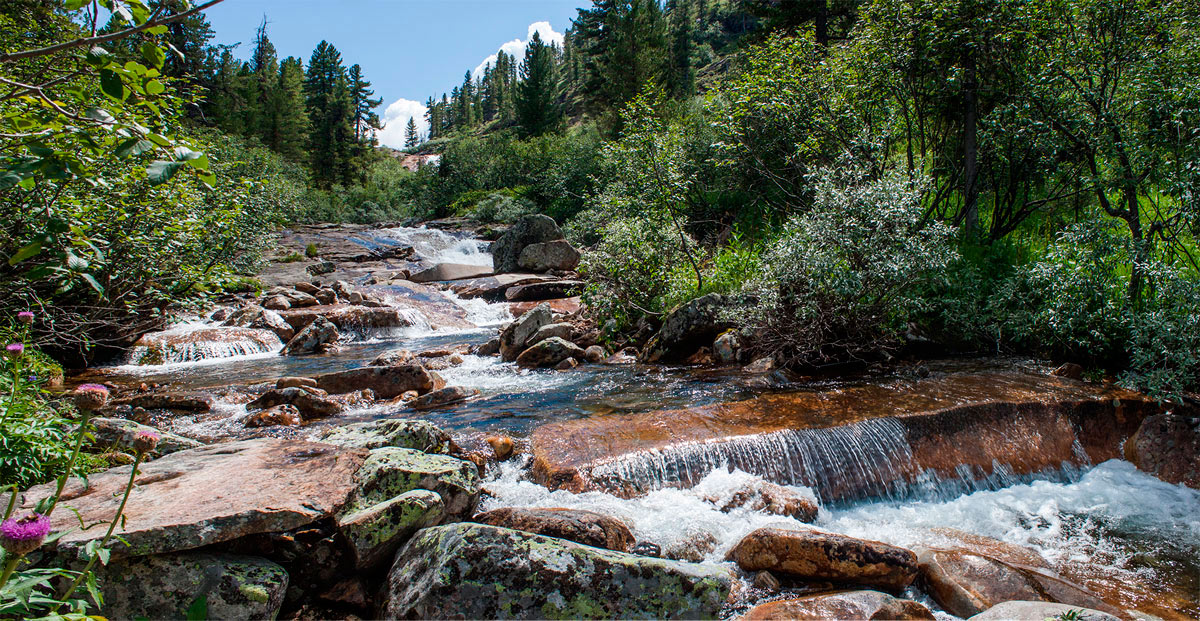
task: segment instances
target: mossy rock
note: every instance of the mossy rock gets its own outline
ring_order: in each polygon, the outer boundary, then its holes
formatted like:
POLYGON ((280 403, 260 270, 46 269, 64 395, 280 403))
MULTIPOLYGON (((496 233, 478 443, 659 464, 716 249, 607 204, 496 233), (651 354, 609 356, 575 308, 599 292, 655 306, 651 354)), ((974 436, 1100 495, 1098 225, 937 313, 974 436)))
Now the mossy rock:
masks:
POLYGON ((198 598, 205 598, 208 619, 274 619, 282 605, 290 578, 283 567, 263 558, 226 554, 180 553, 139 557, 115 561, 97 571, 104 592, 103 616, 112 619, 128 619, 141 617, 153 619, 181 619, 198 598))
POLYGON ((430 454, 406 448, 387 447, 373 450, 355 476, 356 489, 344 513, 353 513, 392 499, 413 490, 421 489, 437 492, 442 498, 447 516, 468 516, 474 509, 480 489, 480 479, 477 467, 470 462, 445 455, 430 454))
POLYGON ((354 553, 356 568, 360 570, 372 569, 390 560, 396 551, 416 530, 438 524, 444 515, 444 504, 439 493, 427 490, 413 490, 386 501, 356 512, 339 516, 337 521, 339 529, 345 537, 354 553))
POLYGON ((453 445, 448 433, 427 421, 404 419, 387 419, 363 423, 358 423, 335 428, 328 431, 322 435, 321 441, 326 443, 359 448, 374 449, 389 447, 406 448, 431 453, 448 453, 453 445))

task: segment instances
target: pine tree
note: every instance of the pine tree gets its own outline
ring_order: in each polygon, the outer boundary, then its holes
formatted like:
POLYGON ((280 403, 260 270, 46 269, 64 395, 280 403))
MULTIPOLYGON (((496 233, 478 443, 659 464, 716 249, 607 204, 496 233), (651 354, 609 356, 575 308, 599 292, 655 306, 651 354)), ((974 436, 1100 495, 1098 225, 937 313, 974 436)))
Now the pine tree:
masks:
POLYGON ((417 129, 414 118, 410 116, 405 129, 405 136, 404 145, 406 148, 410 148, 418 146, 420 142, 417 129))
POLYGON ((319 187, 328 188, 338 179, 345 168, 344 161, 348 155, 345 141, 347 135, 353 136, 353 114, 345 74, 340 54, 335 47, 325 41, 321 41, 311 56, 304 83, 306 110, 310 123, 309 148, 311 169, 314 181, 319 187))
POLYGON ((351 94, 354 116, 355 138, 362 143, 370 140, 375 130, 381 129, 378 118, 372 111, 382 103, 382 99, 371 99, 374 92, 370 89, 371 83, 363 78, 362 71, 360 65, 356 64, 349 68, 348 77, 348 82, 351 94))
POLYGON ((526 49, 526 53, 520 71, 522 81, 519 86, 516 109, 517 117, 523 136, 535 136, 558 130, 562 123, 562 117, 556 61, 557 54, 554 47, 546 45, 541 39, 539 34, 535 32, 526 49))
POLYGON ((270 114, 272 121, 271 133, 263 140, 267 145, 285 157, 297 161, 303 160, 308 139, 308 121, 303 90, 304 77, 301 59, 290 56, 281 63, 276 85, 270 101, 270 114))

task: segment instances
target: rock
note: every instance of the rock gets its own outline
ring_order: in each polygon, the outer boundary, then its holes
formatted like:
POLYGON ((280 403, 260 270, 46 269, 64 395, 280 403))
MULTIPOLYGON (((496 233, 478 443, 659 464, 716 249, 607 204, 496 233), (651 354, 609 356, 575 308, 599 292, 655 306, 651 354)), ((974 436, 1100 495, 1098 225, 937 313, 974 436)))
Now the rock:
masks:
POLYGON ((307 281, 299 281, 294 283, 293 288, 297 291, 311 295, 315 295, 320 289, 318 285, 307 281))
POLYGON ((515 302, 540 301, 569 298, 580 294, 585 284, 578 280, 556 280, 552 281, 539 282, 511 287, 505 291, 506 301, 515 302))
POLYGON ((361 571, 373 569, 389 561, 402 544, 419 529, 438 524, 444 515, 444 503, 439 493, 418 488, 362 510, 338 517, 337 524, 339 529, 349 543, 354 555, 355 568, 361 571))
POLYGON ((203 446, 201 442, 164 431, 126 419, 96 417, 91 419, 95 430, 93 444, 96 448, 126 445, 139 431, 152 431, 160 435, 160 439, 153 453, 160 456, 203 446))
MULTIPOLYGON (((264 438, 205 446, 172 454, 141 464, 124 516, 124 528, 117 532, 128 544, 111 547, 113 557, 150 555, 193 549, 257 533, 282 532, 334 515, 346 502, 354 488, 354 476, 364 462, 366 451, 298 440, 264 438)), ((72 478, 52 519, 52 530, 67 533, 56 542, 60 551, 77 554, 87 542, 101 538, 104 528, 78 529, 79 519, 89 524, 112 520, 130 475, 128 465, 89 475, 87 488, 81 480, 72 478)), ((54 492, 54 482, 32 488, 25 495, 26 511, 54 492)))
POLYGON ((742 617, 742 621, 768 621, 846 619, 921 620, 932 620, 936 618, 927 607, 915 601, 897 598, 882 592, 868 590, 838 592, 770 602, 755 606, 742 617))
POLYGON ((754 374, 760 374, 769 373, 775 369, 776 365, 774 359, 770 357, 764 357, 755 360, 743 367, 743 372, 754 374))
POLYGON ((119 560, 97 568, 97 576, 104 586, 104 603, 102 610, 105 617, 115 619, 149 618, 156 619, 175 619, 192 618, 186 612, 197 598, 204 597, 208 619, 241 619, 270 620, 275 618, 282 606, 289 581, 288 573, 281 566, 262 558, 229 554, 181 553, 119 560))
POLYGON ((447 386, 447 387, 424 394, 411 401, 408 406, 418 410, 430 409, 463 402, 478 394, 479 390, 455 386, 447 386))
POLYGON ((754 576, 752 583, 752 587, 770 592, 776 592, 781 590, 782 586, 780 582, 774 575, 767 571, 759 571, 754 576))
POLYGON ((130 358, 135 365, 159 365, 170 362, 185 362, 244 354, 271 352, 279 349, 282 343, 279 337, 270 330, 229 326, 197 329, 182 328, 144 334, 131 347, 130 358))
POLYGON ((445 263, 441 263, 413 274, 407 279, 413 282, 422 283, 459 280, 489 276, 493 275, 493 270, 486 266, 445 263))
POLYGON ((291 304, 287 298, 281 295, 273 295, 263 299, 261 303, 262 307, 269 310, 286 310, 291 308, 291 304))
POLYGON ((706 295, 683 304, 671 311, 664 320, 660 330, 645 347, 642 357, 642 362, 677 362, 685 359, 704 346, 712 344, 715 338, 724 330, 730 327, 730 321, 720 316, 720 311, 728 304, 725 297, 715 293, 706 295))
POLYGON ((917 572, 917 557, 913 552, 883 543, 831 533, 764 527, 751 532, 729 551, 726 558, 735 562, 746 571, 766 570, 809 580, 828 580, 868 585, 894 591, 901 591, 913 581, 917 572))
MULTIPOLYGON (((448 282, 446 286, 462 299, 482 298, 491 302, 503 301, 505 291, 511 287, 535 282, 557 280, 557 277, 539 274, 526 274, 516 273, 512 274, 500 274, 492 276, 448 282)), ((513 311, 516 316, 521 313, 513 311)))
POLYGON ((819 508, 816 500, 776 484, 761 480, 748 483, 732 491, 727 495, 719 498, 709 497, 705 499, 720 507, 721 511, 728 512, 736 508, 742 508, 790 517, 802 522, 811 523, 816 520, 819 508))
POLYGON ((723 363, 731 363, 737 361, 737 353, 740 347, 739 341, 733 332, 726 332, 718 336, 713 343, 712 351, 715 359, 723 363))
POLYGON ((1124 457, 1142 470, 1170 483, 1180 484, 1200 490, 1200 418, 1190 418, 1167 412, 1147 417, 1133 436, 1124 444, 1124 457))
POLYGON ((544 368, 553 367, 569 358, 581 358, 585 354, 582 349, 566 340, 556 337, 551 337, 540 342, 522 352, 516 359, 517 365, 524 368, 544 368))
POLYGON ((527 340, 524 345, 526 349, 548 338, 557 337, 569 341, 573 328, 571 324, 561 322, 548 324, 541 327, 531 336, 527 340))
POLYGON ((272 331, 285 343, 294 337, 295 331, 277 312, 254 305, 248 305, 233 312, 225 319, 222 325, 264 329, 272 331))
POLYGON ((978 614, 1002 602, 1011 600, 1052 601, 1082 607, 1118 612, 1084 588, 1068 581, 1047 568, 1015 564, 966 550, 925 549, 920 551, 919 564, 921 587, 949 613, 965 618, 978 614))
POLYGON ((636 555, 657 558, 662 557, 662 551, 660 546, 652 542, 639 542, 633 548, 632 553, 636 555))
POLYGON ((580 252, 564 239, 531 244, 522 249, 518 258, 518 267, 533 272, 545 272, 553 270, 562 271, 572 271, 578 266, 581 256, 580 252))
POLYGON ((412 362, 414 357, 412 353, 405 349, 398 349, 383 353, 378 356, 369 363, 369 366, 395 366, 412 362))
POLYGON ((502 435, 500 436, 490 436, 485 438, 485 442, 491 447, 497 460, 505 460, 514 454, 515 448, 515 443, 511 437, 502 435))
POLYGON ((557 364, 554 368, 559 371, 565 371, 573 369, 579 366, 579 361, 575 358, 571 357, 564 360, 557 364))
POLYGON ((305 377, 284 377, 276 380, 275 388, 279 389, 292 388, 317 388, 316 380, 305 377))
POLYGON ((336 264, 331 261, 324 261, 313 264, 306 267, 306 271, 313 276, 317 276, 334 272, 337 268, 336 264))
POLYGON ((725 568, 655 559, 581 545, 576 543, 487 525, 463 523, 420 530, 398 553, 385 585, 382 617, 399 618, 715 618, 732 589, 732 576, 725 568))
POLYGON ((323 288, 313 294, 318 301, 320 305, 333 305, 337 303, 337 293, 331 289, 323 288))
POLYGON ((599 345, 593 345, 586 348, 584 352, 584 359, 590 363, 598 363, 603 361, 606 357, 606 353, 603 347, 599 345))
POLYGON ((1082 380, 1084 369, 1081 365, 1074 363, 1064 363, 1052 371, 1051 375, 1076 380, 1082 380))
POLYGON ((506 361, 514 361, 525 349, 525 344, 540 328, 551 323, 553 319, 549 306, 541 305, 524 314, 501 330, 499 348, 502 358, 506 361))
POLYGON ((283 404, 251 413, 242 421, 247 428, 254 428, 272 426, 299 426, 302 422, 302 418, 298 408, 290 404, 283 404))
POLYGON ((369 366, 321 375, 315 378, 319 387, 333 394, 345 393, 363 389, 371 389, 379 399, 392 399, 410 390, 415 390, 422 394, 434 389, 435 382, 429 371, 417 363, 382 367, 378 366, 369 366))
MULTIPOLYGON (((473 327, 463 319, 455 318, 443 313, 425 313, 425 307, 372 307, 341 304, 330 304, 280 312, 284 320, 296 329, 300 330, 312 323, 318 317, 322 317, 334 324, 340 332, 366 335, 378 332, 385 332, 414 325, 422 313, 426 314, 431 323, 453 327, 473 327)), ((431 305, 431 309, 439 311, 447 308, 443 306, 431 305)), ((454 311, 466 314, 461 308, 455 307, 454 311)))
POLYGON ((263 410, 287 404, 295 407, 298 412, 304 420, 312 420, 324 418, 335 415, 343 411, 344 405, 323 395, 303 388, 290 387, 282 389, 270 389, 254 400, 246 404, 247 410, 263 410))
POLYGON ((498 354, 500 350, 500 337, 495 337, 480 345, 476 349, 474 353, 479 356, 489 356, 498 354))
POLYGON ((703 562, 710 553, 714 551, 719 543, 715 536, 706 531, 700 531, 674 542, 661 552, 661 556, 665 558, 694 562, 703 562))
POLYGON ((578 296, 573 297, 540 301, 514 302, 509 304, 510 310, 514 316, 518 316, 542 304, 548 305, 553 313, 564 315, 573 315, 579 312, 583 307, 582 298, 578 296))
POLYGON ((474 522, 513 529, 621 552, 629 552, 635 546, 635 539, 627 526, 615 518, 590 511, 559 508, 531 508, 507 507, 486 512, 475 517, 474 522))
POLYGON ((429 453, 449 453, 453 445, 451 438, 446 432, 429 422, 422 420, 396 419, 384 419, 370 422, 358 423, 334 428, 325 432, 321 437, 322 442, 344 446, 366 449, 374 449, 386 447, 406 448, 429 453))
POLYGON ((529 245, 564 239, 563 234, 552 218, 544 215, 526 215, 513 224, 503 235, 492 244, 491 249, 493 257, 493 271, 497 274, 516 272, 519 268, 519 261, 522 251, 529 245))
POLYGON ((147 409, 162 409, 205 412, 211 410, 213 399, 206 395, 202 395, 171 393, 150 393, 138 395, 123 399, 115 400, 114 405, 127 405, 134 408, 139 407, 147 409))
POLYGON ((422 489, 437 492, 442 498, 446 515, 453 517, 466 517, 473 511, 480 490, 478 470, 473 463, 445 455, 429 454, 405 448, 386 447, 373 450, 355 477, 356 490, 346 512, 357 512, 415 489, 422 489))
POLYGON ((292 308, 301 308, 313 306, 320 304, 317 298, 310 294, 298 291, 290 291, 285 294, 292 308))
POLYGON ((1041 621, 1048 619, 1073 619, 1077 621, 1119 621, 1120 617, 1096 610, 1056 603, 1037 601, 1007 601, 996 605, 981 613, 970 617, 970 621, 1000 621, 1023 620, 1041 621))
POLYGON ((351 304, 357 305, 363 303, 365 299, 361 292, 353 291, 346 295, 346 301, 351 304))
POLYGON ((333 323, 323 317, 319 316, 302 329, 286 344, 281 352, 282 355, 299 355, 316 353, 321 346, 336 343, 340 338, 339 331, 333 323))

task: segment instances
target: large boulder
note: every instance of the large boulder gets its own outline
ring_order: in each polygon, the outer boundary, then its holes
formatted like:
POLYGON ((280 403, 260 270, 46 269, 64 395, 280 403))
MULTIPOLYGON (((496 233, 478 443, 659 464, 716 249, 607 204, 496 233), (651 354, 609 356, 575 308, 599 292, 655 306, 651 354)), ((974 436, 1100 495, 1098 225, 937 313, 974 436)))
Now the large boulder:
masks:
POLYGON ((493 271, 490 267, 474 265, 445 263, 441 263, 429 268, 411 275, 408 280, 418 283, 458 280, 488 276, 492 275, 493 271))
MULTIPOLYGON (((118 534, 129 544, 112 547, 113 557, 146 555, 188 550, 253 534, 291 530, 334 515, 346 502, 355 487, 354 476, 366 458, 366 451, 297 440, 266 438, 212 445, 174 453, 140 465, 118 534)), ((103 535, 105 528, 78 529, 79 520, 89 524, 112 521, 131 473, 128 465, 89 475, 87 484, 75 478, 66 486, 60 508, 53 514, 52 530, 67 533, 56 542, 60 551, 72 555, 103 535)), ((54 492, 54 482, 29 489, 24 496, 25 510, 32 510, 36 503, 54 492)))
POLYGON ((552 323, 553 315, 548 305, 540 305, 535 308, 523 314, 507 325, 501 330, 499 348, 501 356, 505 361, 513 361, 524 350, 529 339, 542 327, 552 323))
POLYGON ((533 508, 507 507, 486 512, 475 517, 475 522, 513 529, 572 541, 586 545, 622 552, 631 552, 636 542, 634 536, 626 525, 616 518, 589 511, 560 508, 533 508))
POLYGON ((996 605, 981 613, 970 617, 968 621, 994 621, 1031 620, 1037 621, 1063 619, 1073 619, 1077 621, 1119 621, 1122 617, 1096 610, 1056 603, 1036 601, 1007 601, 996 605))
POLYGON ((422 489, 416 489, 399 495, 393 498, 357 511, 339 516, 337 520, 338 528, 349 544, 354 557, 355 567, 359 570, 370 570, 389 561, 402 544, 417 530, 438 524, 444 515, 444 502, 438 493, 422 489))
POLYGON ((520 268, 533 272, 560 271, 571 271, 577 267, 581 258, 580 252, 564 239, 546 242, 531 244, 522 249, 518 259, 518 264, 520 268))
POLYGON ((465 523, 428 528, 418 532, 398 553, 384 588, 384 618, 509 618, 513 619, 604 618, 716 618, 732 587, 733 578, 728 570, 710 565, 700 565, 634 555, 581 545, 573 542, 486 525, 465 523))
POLYGON ((99 417, 90 419, 95 428, 93 446, 97 448, 117 447, 130 441, 138 432, 149 431, 159 434, 160 439, 153 453, 160 456, 203 446, 201 442, 188 438, 156 429, 127 419, 106 418, 99 417))
POLYGON ((446 516, 468 517, 474 509, 480 490, 480 481, 477 467, 470 462, 445 455, 429 454, 410 449, 386 447, 372 450, 362 467, 355 475, 356 490, 347 508, 347 512, 357 512, 416 489, 424 489, 438 493, 442 498, 446 516))
POLYGON ((314 320, 302 329, 286 344, 281 352, 282 355, 299 355, 317 353, 324 347, 336 343, 340 338, 340 334, 336 326, 327 319, 318 315, 314 320))
POLYGON ((289 581, 288 573, 281 566, 262 558, 228 554, 182 553, 119 560, 96 569, 103 588, 104 602, 100 612, 107 618, 116 619, 148 618, 153 619, 172 619, 195 618, 187 612, 199 598, 203 598, 208 619, 274 620, 283 604, 289 581))
POLYGON ((769 602, 755 606, 742 617, 742 621, 778 621, 801 620, 823 621, 829 619, 929 620, 936 618, 927 607, 915 601, 897 598, 882 592, 870 590, 857 590, 823 594, 769 602))
POLYGON ((543 340, 525 350, 517 357, 516 362, 518 366, 526 368, 545 368, 554 367, 563 361, 571 358, 580 359, 584 358, 585 351, 576 345, 564 339, 556 337, 551 337, 543 340))
POLYGON ((321 393, 298 387, 289 387, 281 389, 270 389, 254 400, 246 404, 247 411, 264 410, 284 405, 293 405, 304 420, 316 420, 335 415, 343 411, 345 407, 342 403, 336 401, 321 393))
POLYGON ((563 234, 552 218, 544 215, 528 215, 521 218, 515 223, 497 240, 491 246, 494 272, 498 274, 515 272, 519 270, 519 261, 522 251, 528 246, 563 239, 563 234))
POLYGON ((557 337, 565 340, 569 340, 573 330, 573 326, 570 323, 561 322, 545 325, 538 329, 525 343, 526 348, 530 347, 550 337, 557 337))
POLYGON ((231 313, 222 325, 272 330, 282 342, 286 342, 293 338, 295 331, 283 318, 279 313, 256 305, 251 304, 238 309, 231 313))
POLYGON ((1200 417, 1191 418, 1171 413, 1163 413, 1147 417, 1138 430, 1126 443, 1124 449, 1126 459, 1142 470, 1170 483, 1181 484, 1200 490, 1200 417))
POLYGON ((403 419, 384 419, 370 422, 358 423, 334 428, 325 432, 321 437, 322 442, 344 446, 366 449, 374 449, 388 447, 406 448, 429 453, 449 453, 453 445, 450 435, 428 421, 403 419))
POLYGON ((144 334, 132 346, 128 355, 130 362, 140 365, 159 365, 167 363, 187 362, 277 351, 282 345, 280 338, 270 330, 229 326, 195 329, 184 327, 174 328, 169 330, 144 334))
POLYGON ((917 575, 917 556, 909 550, 874 541, 858 539, 838 534, 814 531, 764 527, 751 532, 729 551, 727 558, 737 563, 742 569, 752 572, 764 570, 808 580, 827 580, 867 585, 898 592, 907 587, 917 575))
POLYGON ((578 280, 554 280, 527 284, 511 287, 505 291, 505 299, 511 302, 519 302, 540 301, 562 299, 579 295, 582 291, 585 283, 578 280))
POLYGON ((721 311, 728 303, 724 296, 713 293, 687 302, 672 310, 666 317, 659 332, 648 342, 642 354, 642 361, 647 362, 679 362, 685 360, 702 347, 711 345, 716 337, 731 326, 729 320, 723 317, 721 311))
POLYGON ((422 394, 434 389, 434 379, 424 367, 418 364, 403 364, 391 366, 369 366, 321 375, 315 378, 319 388, 333 394, 338 394, 367 389, 372 390, 378 399, 392 399, 412 390, 422 394))

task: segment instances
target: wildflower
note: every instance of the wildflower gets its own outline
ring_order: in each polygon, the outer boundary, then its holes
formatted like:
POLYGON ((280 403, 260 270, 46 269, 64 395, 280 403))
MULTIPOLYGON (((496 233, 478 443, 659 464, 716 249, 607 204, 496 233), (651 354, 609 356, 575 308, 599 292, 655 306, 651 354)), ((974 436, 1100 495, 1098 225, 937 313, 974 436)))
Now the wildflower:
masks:
POLYGON ((50 518, 36 513, 30 513, 20 518, 11 518, 0 524, 0 546, 14 557, 21 557, 37 549, 43 543, 51 528, 50 518))
POLYGON ((31 325, 34 320, 34 314, 29 311, 22 311, 17 314, 17 318, 19 322, 25 325, 31 325))
POLYGON ((81 410, 89 411, 96 410, 104 406, 107 402, 109 393, 105 386, 98 384, 82 384, 75 389, 74 394, 75 405, 81 410))
POLYGON ((150 453, 156 448, 161 438, 160 434, 154 431, 148 430, 142 430, 135 433, 131 443, 134 450, 140 453, 150 453))
POLYGON ((9 343, 5 349, 5 356, 11 358, 17 358, 24 354, 24 343, 9 343))

